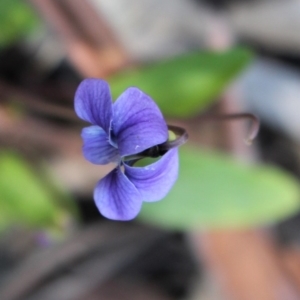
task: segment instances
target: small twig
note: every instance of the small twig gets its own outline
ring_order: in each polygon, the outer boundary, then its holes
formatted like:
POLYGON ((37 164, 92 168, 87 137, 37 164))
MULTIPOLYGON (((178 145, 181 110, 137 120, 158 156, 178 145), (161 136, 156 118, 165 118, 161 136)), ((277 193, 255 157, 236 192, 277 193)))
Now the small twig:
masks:
POLYGON ((0 95, 8 97, 10 101, 21 104, 26 105, 26 107, 36 112, 50 116, 55 117, 64 118, 62 119, 78 122, 78 118, 76 116, 74 111, 70 108, 65 107, 46 102, 45 99, 33 94, 25 89, 17 86, 11 85, 1 80, 0 81, 0 95))
POLYGON ((131 59, 121 44, 115 36, 113 31, 98 11, 96 12, 90 1, 84 0, 66 0, 62 1, 46 0, 29 0, 32 4, 42 16, 54 29, 63 42, 66 48, 68 57, 80 74, 86 77, 105 77, 131 63, 131 59))
POLYGON ((1 286, 0 293, 0 300, 11 300, 24 299, 24 296, 33 291, 44 281, 68 267, 77 267, 83 264, 83 259, 88 262, 88 258, 93 258, 96 252, 98 254, 98 265, 103 267, 98 269, 98 273, 94 268, 89 271, 93 276, 92 285, 100 285, 106 280, 113 277, 128 264, 141 254, 149 247, 166 238, 167 233, 163 231, 153 230, 147 227, 127 226, 122 226, 116 223, 100 223, 78 232, 72 237, 60 244, 36 253, 29 257, 6 277, 4 282, 1 286), (31 272, 33 264, 35 267, 35 271, 31 272))

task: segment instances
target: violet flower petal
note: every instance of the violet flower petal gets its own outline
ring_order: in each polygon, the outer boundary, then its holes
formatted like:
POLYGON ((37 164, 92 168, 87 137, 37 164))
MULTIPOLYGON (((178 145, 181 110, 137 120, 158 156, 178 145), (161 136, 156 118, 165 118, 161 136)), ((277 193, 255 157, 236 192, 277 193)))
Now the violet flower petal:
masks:
POLYGON ((99 164, 103 165, 112 162, 118 162, 120 159, 119 151, 109 143, 109 138, 105 131, 101 127, 94 125, 84 128, 81 135, 83 140, 83 153, 85 158, 89 161, 94 164, 99 164))
POLYGON ((96 205, 103 216, 113 220, 130 220, 137 216, 141 208, 142 202, 141 196, 139 192, 129 180, 121 170, 120 166, 112 171, 106 176, 98 182, 96 187, 94 191, 94 197, 96 205))
POLYGON ((103 80, 99 79, 86 79, 81 82, 76 92, 75 97, 75 109, 76 113, 80 118, 93 124, 99 126, 104 129, 107 134, 109 134, 110 126, 112 118, 112 100, 108 83, 103 80))
POLYGON ((121 94, 117 100, 113 105, 113 111, 114 113, 112 127, 121 156, 125 156, 135 154, 153 146, 165 142, 168 138, 168 131, 167 126, 162 114, 154 101, 147 95, 137 88, 131 87, 121 94))
POLYGON ((178 147, 170 150, 154 163, 144 167, 132 167, 125 164, 125 174, 128 178, 134 185, 140 193, 143 201, 148 202, 152 202, 160 200, 165 197, 170 190, 174 184, 178 176, 178 169, 179 165, 178 160, 178 147))

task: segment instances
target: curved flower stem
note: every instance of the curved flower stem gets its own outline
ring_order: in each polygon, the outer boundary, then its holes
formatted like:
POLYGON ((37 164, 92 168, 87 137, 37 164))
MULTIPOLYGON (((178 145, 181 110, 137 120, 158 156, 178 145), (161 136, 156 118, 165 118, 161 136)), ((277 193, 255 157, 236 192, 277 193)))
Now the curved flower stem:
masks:
POLYGON ((168 125, 168 129, 174 133, 175 133, 176 137, 176 139, 171 141, 168 141, 164 143, 159 145, 159 149, 162 151, 167 151, 175 147, 178 147, 184 144, 188 139, 188 135, 187 131, 183 128, 176 126, 172 125, 168 125))
POLYGON ((176 136, 176 139, 171 141, 167 141, 164 143, 154 146, 134 155, 133 155, 123 158, 123 161, 125 161, 131 164, 133 164, 139 160, 148 157, 155 158, 163 155, 168 151, 173 148, 178 147, 185 143, 188 139, 188 135, 187 131, 183 128, 171 125, 168 125, 168 129, 172 131, 176 136))
POLYGON ((156 157, 160 156, 164 154, 169 150, 173 148, 178 147, 185 143, 188 139, 188 135, 187 131, 183 128, 171 125, 168 125, 168 129, 172 131, 176 136, 176 139, 171 141, 166 141, 166 142, 147 149, 140 153, 141 155, 145 155, 147 157, 156 157))
POLYGON ((246 113, 242 112, 242 113, 222 114, 217 114, 207 115, 201 116, 201 120, 212 119, 210 120, 221 121, 225 121, 229 120, 240 119, 244 120, 247 119, 251 121, 251 126, 249 130, 249 134, 245 140, 246 144, 250 145, 256 137, 259 131, 260 127, 260 122, 259 118, 255 115, 251 113, 246 113))
MULTIPOLYGON (((177 126, 172 125, 168 125, 168 129, 173 132, 176 136, 176 140, 169 141, 169 140, 164 143, 154 146, 141 152, 131 156, 123 158, 123 161, 134 163, 139 160, 147 157, 151 157, 153 158, 161 156, 171 149, 180 146, 186 142, 188 138, 188 134, 185 129, 177 126)), ((249 146, 257 135, 259 131, 260 126, 260 122, 258 118, 254 114, 248 113, 233 113, 231 114, 225 114, 205 115, 201 117, 202 120, 209 119, 218 121, 240 119, 248 119, 252 121, 250 131, 245 141, 249 146)))

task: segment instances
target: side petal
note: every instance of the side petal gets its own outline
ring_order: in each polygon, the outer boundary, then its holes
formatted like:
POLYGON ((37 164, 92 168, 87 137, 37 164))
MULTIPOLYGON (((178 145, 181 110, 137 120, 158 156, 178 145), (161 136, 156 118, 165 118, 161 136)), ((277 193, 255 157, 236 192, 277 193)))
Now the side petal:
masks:
POLYGON ((160 200, 165 197, 172 187, 177 179, 178 175, 178 169, 179 165, 178 160, 178 150, 179 149, 175 148, 170 150, 157 161, 156 162, 145 167, 132 167, 125 164, 125 173, 130 181, 133 183, 142 196, 142 200, 148 202, 152 202, 160 200))
POLYGON ((140 152, 155 145, 165 142, 168 137, 168 131, 167 126, 162 114, 154 101, 147 95, 137 88, 131 87, 126 90, 117 100, 113 105, 114 116, 113 119, 113 131, 116 138, 119 150, 121 156, 132 155, 140 152))
POLYGON ((75 111, 78 117, 95 125, 97 125, 104 129, 107 134, 109 134, 110 125, 112 118, 112 100, 109 87, 107 83, 103 80, 97 79, 87 79, 82 81, 77 89, 75 96, 75 111))
POLYGON ((133 219, 139 212, 141 208, 142 202, 141 196, 138 190, 134 186, 128 179, 119 167, 109 173, 109 174, 99 181, 94 191, 94 199, 97 206, 101 214, 107 218, 114 220, 119 220, 124 221, 133 219))
POLYGON ((85 158, 89 161, 94 164, 99 164, 103 165, 112 162, 117 162, 120 160, 120 156, 118 150, 109 143, 109 139, 107 133, 100 127, 95 125, 83 128, 81 136, 83 140, 83 153, 85 158))

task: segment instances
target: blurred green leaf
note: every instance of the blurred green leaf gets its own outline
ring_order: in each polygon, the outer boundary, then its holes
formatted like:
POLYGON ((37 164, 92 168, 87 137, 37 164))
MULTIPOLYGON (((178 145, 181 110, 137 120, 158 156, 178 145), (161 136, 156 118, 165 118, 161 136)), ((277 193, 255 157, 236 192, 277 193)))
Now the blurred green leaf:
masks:
POLYGON ((298 184, 294 178, 273 167, 267 166, 247 166, 237 162, 225 155, 194 150, 184 146, 181 150, 179 179, 172 190, 162 201, 155 203, 144 203, 140 218, 152 223, 178 229, 205 228, 245 227, 274 222, 296 212, 300 206, 300 196, 298 184))
POLYGON ((0 228, 2 229, 12 224, 20 224, 33 227, 45 228, 60 225, 66 216, 66 212, 58 205, 57 201, 54 197, 53 191, 48 188, 43 180, 35 174, 28 164, 23 159, 17 155, 9 152, 0 152, 0 228))
POLYGON ((252 56, 249 50, 238 48, 224 52, 206 52, 194 53, 177 57, 134 70, 125 71, 114 76, 108 79, 112 89, 113 97, 115 100, 128 86, 136 86, 152 97, 158 104, 162 111, 166 116, 177 117, 188 117, 196 114, 212 103, 228 84, 249 62, 252 56))
POLYGON ((26 1, 20 0, 1 0, 0 3, 0 46, 5 46, 26 34, 36 27, 39 23, 38 19, 26 1))

